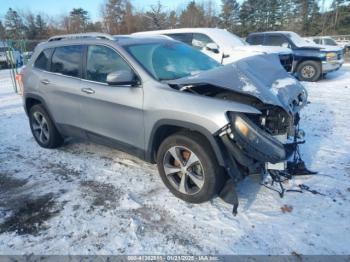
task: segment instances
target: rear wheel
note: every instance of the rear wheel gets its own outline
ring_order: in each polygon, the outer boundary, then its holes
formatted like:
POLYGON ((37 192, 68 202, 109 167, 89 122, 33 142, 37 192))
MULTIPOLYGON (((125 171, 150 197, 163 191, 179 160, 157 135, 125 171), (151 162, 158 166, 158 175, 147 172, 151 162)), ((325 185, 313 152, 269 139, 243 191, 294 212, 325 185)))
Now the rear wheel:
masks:
POLYGON ((63 143, 63 139, 54 125, 46 110, 40 103, 36 105, 32 106, 29 112, 29 120, 32 133, 35 139, 40 146, 46 148, 55 148, 61 146, 63 143))
POLYGON ((298 71, 297 69, 298 75, 298 77, 300 81, 306 81, 313 82, 318 81, 322 73, 321 63, 314 61, 303 61, 298 67, 298 71))
POLYGON ((157 155, 157 164, 160 175, 164 183, 173 194, 182 200, 193 203, 201 203, 209 200, 219 193, 223 186, 226 178, 222 169, 218 164, 215 156, 208 142, 202 136, 191 133, 182 132, 171 136, 165 139, 160 146, 157 155))

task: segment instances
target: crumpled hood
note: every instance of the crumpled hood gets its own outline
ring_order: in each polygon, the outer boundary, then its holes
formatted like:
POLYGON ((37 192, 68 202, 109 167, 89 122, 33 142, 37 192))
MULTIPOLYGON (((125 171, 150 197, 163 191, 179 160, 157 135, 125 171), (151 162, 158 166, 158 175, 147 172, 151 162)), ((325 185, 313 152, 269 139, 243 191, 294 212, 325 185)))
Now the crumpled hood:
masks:
POLYGON ((250 95, 256 97, 263 103, 282 107, 288 112, 293 114, 297 112, 306 104, 307 98, 307 94, 306 90, 301 83, 285 71, 276 55, 259 55, 257 56, 249 57, 230 64, 207 71, 203 71, 195 75, 169 81, 166 83, 185 86, 190 85, 194 85, 209 84, 244 94, 250 95))

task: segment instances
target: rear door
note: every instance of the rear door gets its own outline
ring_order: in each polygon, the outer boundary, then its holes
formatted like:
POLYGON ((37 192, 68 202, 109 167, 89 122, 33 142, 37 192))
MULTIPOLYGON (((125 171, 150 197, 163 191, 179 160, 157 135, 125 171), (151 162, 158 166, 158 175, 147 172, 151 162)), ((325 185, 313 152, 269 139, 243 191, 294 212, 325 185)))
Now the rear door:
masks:
POLYGON ((140 153, 140 149, 144 147, 143 99, 143 90, 141 86, 113 85, 108 85, 106 82, 107 75, 112 72, 123 70, 134 71, 124 59, 113 48, 102 45, 90 45, 86 48, 84 63, 84 79, 82 82, 82 97, 81 101, 82 107, 82 116, 83 126, 90 138, 98 142, 115 144, 119 148, 131 153, 140 153))
MULTIPOLYGON (((81 78, 82 69, 81 69, 83 49, 83 45, 69 45, 67 46, 56 47, 52 52, 51 61, 49 68, 49 72, 43 72, 40 76, 40 84, 51 114, 55 121, 62 129, 64 133, 74 135, 82 135, 77 129, 81 124, 80 106, 81 88, 81 78)), ((38 57, 39 62, 40 57, 38 57)))

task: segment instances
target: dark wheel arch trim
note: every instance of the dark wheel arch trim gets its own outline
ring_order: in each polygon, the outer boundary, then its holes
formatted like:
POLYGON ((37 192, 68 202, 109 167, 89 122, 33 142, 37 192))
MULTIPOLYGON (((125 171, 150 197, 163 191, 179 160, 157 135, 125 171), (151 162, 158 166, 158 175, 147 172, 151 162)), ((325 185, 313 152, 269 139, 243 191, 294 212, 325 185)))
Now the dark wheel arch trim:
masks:
POLYGON ((225 158, 223 154, 223 148, 219 140, 215 138, 215 136, 209 131, 201 126, 188 122, 177 120, 164 119, 157 121, 152 130, 149 137, 149 141, 146 152, 145 160, 154 164, 155 160, 155 155, 154 148, 156 144, 156 139, 155 135, 159 129, 165 126, 171 126, 176 127, 180 129, 187 129, 191 131, 198 132, 206 138, 210 144, 218 161, 219 165, 225 167, 226 163, 225 158))
POLYGON ((34 94, 25 94, 24 97, 24 109, 28 117, 29 113, 27 106, 27 103, 28 99, 34 99, 40 101, 40 104, 42 104, 49 116, 55 126, 60 133, 61 131, 58 124, 57 125, 47 105, 42 97, 38 95, 34 94))
POLYGON ((295 64, 293 68, 293 73, 297 73, 299 68, 299 65, 304 62, 309 61, 317 62, 321 64, 322 66, 322 60, 320 58, 310 57, 304 57, 296 55, 294 55, 294 60, 295 64))

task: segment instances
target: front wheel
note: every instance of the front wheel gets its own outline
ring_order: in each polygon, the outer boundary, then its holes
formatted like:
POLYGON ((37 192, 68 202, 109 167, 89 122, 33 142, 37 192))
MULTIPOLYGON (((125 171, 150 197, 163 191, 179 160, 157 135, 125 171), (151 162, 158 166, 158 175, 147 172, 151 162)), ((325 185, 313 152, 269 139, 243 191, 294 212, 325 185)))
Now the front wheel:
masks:
POLYGON ((173 194, 182 200, 193 203, 201 203, 209 200, 219 193, 223 186, 225 181, 225 175, 222 169, 218 164, 215 156, 208 142, 198 134, 184 133, 178 133, 167 138, 161 144, 157 154, 157 164, 160 175, 164 183, 173 194))
POLYGON ((322 70, 321 65, 319 62, 313 61, 309 60, 311 61, 305 61, 301 63, 298 67, 297 74, 298 72, 298 77, 300 81, 306 81, 313 82, 318 81, 320 77, 322 74, 322 70))

